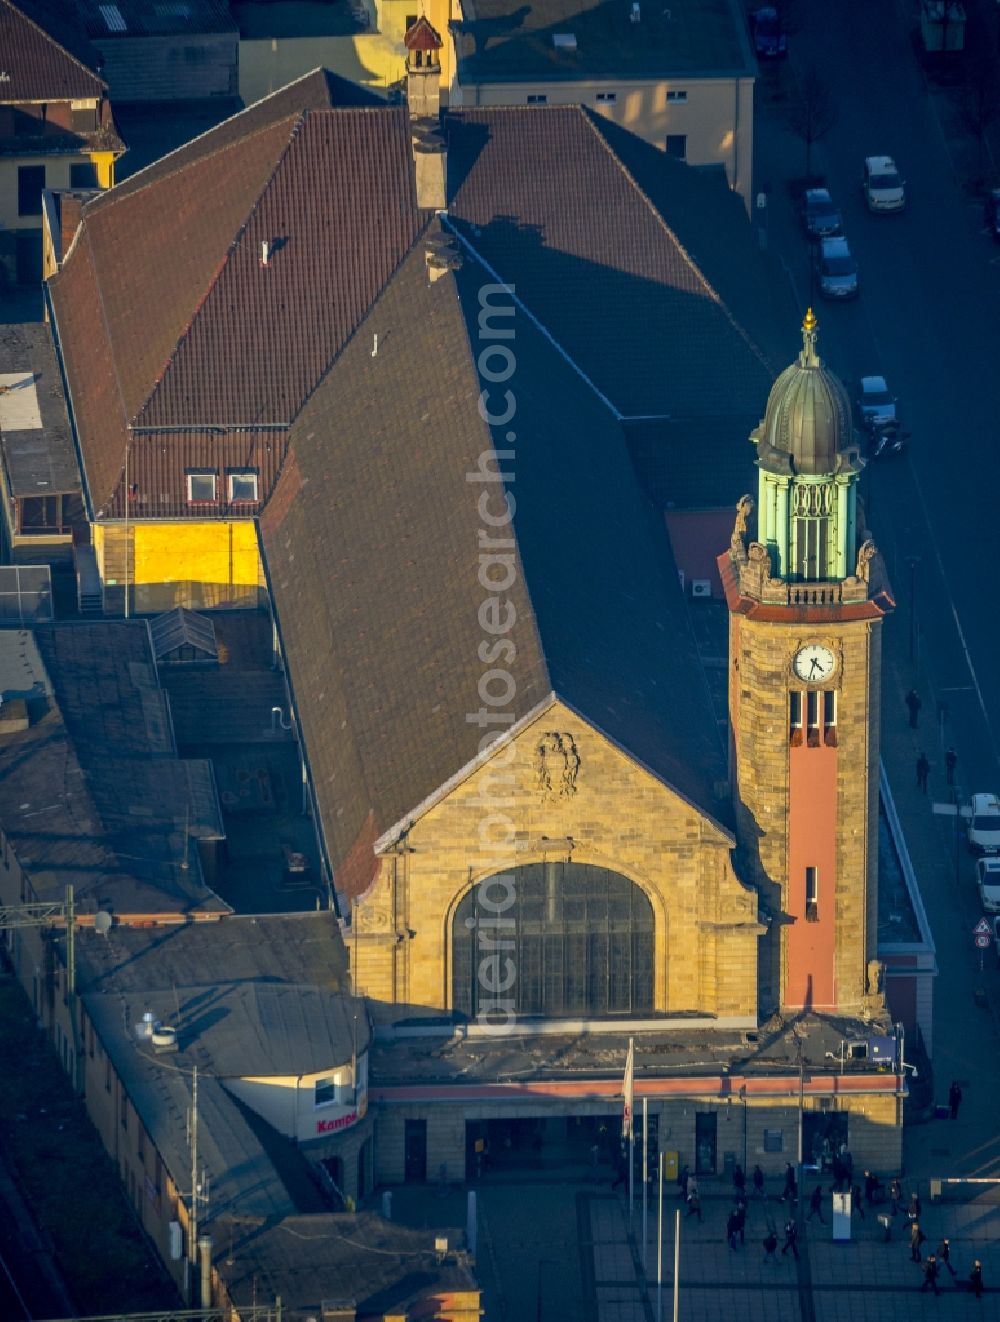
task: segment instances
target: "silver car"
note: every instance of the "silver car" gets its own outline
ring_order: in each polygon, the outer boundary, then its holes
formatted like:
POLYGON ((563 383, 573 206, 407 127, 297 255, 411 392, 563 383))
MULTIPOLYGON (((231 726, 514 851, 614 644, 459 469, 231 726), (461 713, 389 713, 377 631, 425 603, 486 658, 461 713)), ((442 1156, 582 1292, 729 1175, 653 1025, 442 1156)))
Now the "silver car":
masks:
POLYGON ((821 294, 827 298, 837 300, 856 297, 858 293, 858 268, 845 238, 841 237, 822 238, 817 246, 814 260, 821 294))

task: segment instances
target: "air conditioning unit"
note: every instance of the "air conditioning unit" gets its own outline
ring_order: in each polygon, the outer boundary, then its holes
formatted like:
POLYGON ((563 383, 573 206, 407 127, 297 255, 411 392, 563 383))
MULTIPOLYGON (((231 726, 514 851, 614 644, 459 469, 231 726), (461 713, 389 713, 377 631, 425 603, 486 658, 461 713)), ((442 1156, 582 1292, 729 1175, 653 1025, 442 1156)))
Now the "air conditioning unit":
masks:
POLYGON ((709 579, 691 579, 691 594, 693 599, 710 599, 712 594, 711 583, 709 579))

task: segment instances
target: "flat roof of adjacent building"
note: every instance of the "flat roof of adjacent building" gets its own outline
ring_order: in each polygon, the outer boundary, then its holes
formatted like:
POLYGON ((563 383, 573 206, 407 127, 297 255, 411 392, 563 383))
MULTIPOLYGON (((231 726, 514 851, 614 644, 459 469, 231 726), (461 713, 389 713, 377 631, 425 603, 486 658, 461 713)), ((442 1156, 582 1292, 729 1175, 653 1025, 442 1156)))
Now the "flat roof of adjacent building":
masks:
POLYGON ((81 480, 66 407, 63 385, 48 324, 38 322, 0 326, 0 356, 5 370, 0 374, 0 451, 8 490, 14 498, 56 494, 80 494, 81 480))
POLYGON ((672 0, 669 6, 644 0, 546 0, 544 4, 524 5, 515 0, 461 0, 461 18, 452 22, 460 83, 521 82, 566 82, 591 79, 633 81, 679 77, 754 77, 757 68, 750 54, 742 14, 730 0, 672 0))

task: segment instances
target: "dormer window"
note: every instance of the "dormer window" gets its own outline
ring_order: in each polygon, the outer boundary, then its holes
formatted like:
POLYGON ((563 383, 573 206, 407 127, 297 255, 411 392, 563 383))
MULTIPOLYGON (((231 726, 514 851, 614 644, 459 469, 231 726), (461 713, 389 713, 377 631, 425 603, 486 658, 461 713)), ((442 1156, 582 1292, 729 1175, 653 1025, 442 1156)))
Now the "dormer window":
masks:
POLYGON ((233 470, 228 472, 228 498, 231 503, 255 503, 258 499, 258 476, 256 470, 233 470))
POLYGON ((217 473, 212 470, 191 470, 186 474, 187 488, 187 499, 190 504, 203 504, 217 502, 217 473))

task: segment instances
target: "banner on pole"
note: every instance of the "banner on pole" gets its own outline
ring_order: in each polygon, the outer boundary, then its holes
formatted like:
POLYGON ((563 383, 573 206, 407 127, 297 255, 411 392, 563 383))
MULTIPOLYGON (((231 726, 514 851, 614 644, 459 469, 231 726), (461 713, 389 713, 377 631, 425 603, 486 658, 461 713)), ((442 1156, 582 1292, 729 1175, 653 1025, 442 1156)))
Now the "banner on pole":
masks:
POLYGON ((623 1093, 624 1099, 622 1139, 631 1139, 633 1135, 634 1097, 634 1039, 630 1038, 629 1047, 623 1083, 623 1093))

